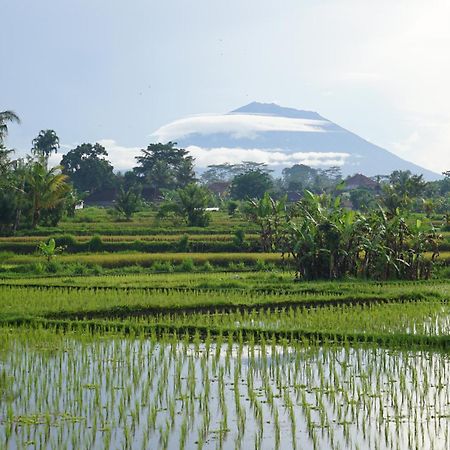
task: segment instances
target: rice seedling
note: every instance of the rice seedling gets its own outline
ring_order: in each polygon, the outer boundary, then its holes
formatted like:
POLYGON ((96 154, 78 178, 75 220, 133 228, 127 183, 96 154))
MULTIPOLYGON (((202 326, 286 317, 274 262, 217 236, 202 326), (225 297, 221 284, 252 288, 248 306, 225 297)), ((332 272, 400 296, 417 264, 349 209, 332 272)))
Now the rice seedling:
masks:
POLYGON ((450 370, 450 361, 448 352, 401 348, 388 350, 366 344, 356 345, 344 342, 279 339, 269 334, 260 339, 235 332, 202 339, 199 335, 164 333, 125 335, 118 331, 84 333, 76 329, 62 333, 56 329, 22 326, 0 328, 1 393, 0 412, 1 448, 17 448, 30 441, 41 448, 77 448, 98 446, 108 448, 253 448, 294 448, 400 448, 405 442, 412 448, 444 448, 449 431, 448 408, 450 397, 446 384, 450 370))

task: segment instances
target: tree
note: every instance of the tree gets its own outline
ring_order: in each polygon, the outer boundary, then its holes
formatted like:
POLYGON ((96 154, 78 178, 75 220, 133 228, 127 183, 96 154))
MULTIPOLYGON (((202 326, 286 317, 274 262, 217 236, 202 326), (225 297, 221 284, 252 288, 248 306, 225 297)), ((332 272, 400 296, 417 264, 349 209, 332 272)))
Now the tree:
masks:
POLYGON ((68 176, 73 184, 76 190, 80 192, 85 192, 87 191, 91 193, 98 190, 113 187, 115 176, 113 172, 113 167, 107 159, 108 154, 105 148, 101 145, 97 143, 95 145, 89 144, 83 144, 78 146, 64 155, 61 161, 62 173, 68 176))
POLYGON ((250 161, 244 161, 239 164, 232 164, 228 163, 213 165, 209 165, 207 170, 201 175, 201 179, 202 183, 207 184, 219 182, 230 182, 236 176, 251 171, 259 171, 268 173, 272 171, 267 168, 267 164, 250 161))
POLYGON ((16 113, 10 110, 5 110, 7 111, 0 112, 0 145, 3 144, 3 143, 5 139, 8 134, 8 123, 20 123, 20 119, 16 113))
POLYGON ((117 212, 125 217, 129 221, 134 213, 139 210, 142 200, 140 194, 137 190, 130 188, 126 191, 121 187, 117 196, 115 204, 115 208, 117 212))
POLYGON ((164 189, 171 190, 185 187, 196 179, 193 168, 193 159, 186 150, 176 147, 176 142, 169 142, 166 144, 158 143, 149 145, 146 149, 142 149, 142 155, 135 158, 138 162, 138 166, 133 169, 137 175, 142 184, 148 186, 152 191, 156 198, 164 189))
POLYGON ((48 159, 52 153, 57 153, 60 146, 59 142, 59 138, 54 130, 47 129, 49 130, 41 130, 36 138, 32 142, 33 146, 32 151, 34 155, 44 158, 47 163, 48 159))
POLYGON ((366 188, 358 188, 356 189, 352 189, 349 194, 350 200, 354 209, 361 210, 367 210, 373 205, 375 197, 372 191, 366 188))
POLYGON ((0 189, 0 232, 4 233, 10 231, 15 221, 18 205, 18 199, 16 194, 13 190, 9 189, 0 189))
POLYGON ((345 209, 340 206, 340 197, 333 198, 329 195, 316 195, 307 190, 303 199, 297 203, 277 229, 280 236, 276 239, 279 251, 291 258, 299 279, 313 280, 318 279, 337 279, 349 276, 355 277, 359 276, 381 280, 394 279, 414 279, 429 278, 433 264, 439 253, 438 241, 442 238, 432 229, 426 232, 419 220, 412 226, 402 215, 388 216, 382 208, 366 215, 345 209), (431 253, 431 259, 427 260, 425 256, 426 251, 431 253))
POLYGON ((380 199, 382 205, 386 210, 386 214, 391 218, 399 214, 403 210, 405 210, 409 202, 409 198, 407 196, 403 195, 391 185, 386 184, 382 186, 382 190, 380 199))
POLYGON ((27 171, 25 180, 26 182, 25 188, 30 198, 31 206, 31 225, 34 229, 38 225, 43 209, 51 210, 59 207, 64 201, 66 196, 70 191, 70 185, 67 183, 68 177, 60 172, 61 167, 55 167, 49 170, 47 168, 43 161, 31 161, 27 171))
POLYGON ((244 214, 252 224, 257 224, 260 228, 260 239, 262 251, 266 252, 278 250, 279 246, 278 239, 281 225, 285 219, 287 214, 286 205, 287 198, 286 196, 278 201, 274 199, 266 192, 260 200, 254 199, 248 201, 244 208, 244 214))
POLYGON ((396 191, 398 195, 406 199, 410 199, 419 196, 423 191, 427 183, 423 179, 423 175, 414 175, 408 170, 405 171, 397 170, 391 173, 389 177, 389 181, 391 185, 396 191))
POLYGON ((300 192, 305 189, 309 189, 313 188, 317 178, 318 172, 317 170, 308 166, 301 164, 296 164, 290 168, 286 168, 282 170, 283 179, 283 183, 285 187, 288 191, 293 191, 300 192))
POLYGON ((179 189, 174 192, 172 198, 167 199, 161 206, 157 217, 165 217, 172 214, 182 218, 186 222, 188 226, 204 227, 208 225, 210 220, 210 215, 207 213, 206 208, 210 199, 210 194, 207 189, 194 183, 190 183, 184 188, 179 189))
POLYGON ((252 170, 245 173, 235 176, 232 181, 231 188, 231 196, 233 199, 240 200, 254 198, 260 198, 273 187, 273 182, 271 177, 268 173, 258 170, 252 170))

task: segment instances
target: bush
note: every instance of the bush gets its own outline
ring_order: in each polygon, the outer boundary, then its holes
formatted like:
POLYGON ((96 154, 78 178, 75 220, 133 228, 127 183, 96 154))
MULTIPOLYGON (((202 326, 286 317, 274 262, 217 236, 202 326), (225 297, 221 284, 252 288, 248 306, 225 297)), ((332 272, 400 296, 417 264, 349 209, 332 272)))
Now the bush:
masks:
POLYGON ((31 267, 30 267, 32 272, 37 275, 40 275, 46 272, 46 267, 43 263, 39 262, 36 263, 31 265, 31 267))
POLYGON ((245 233, 243 229, 237 229, 234 234, 233 242, 235 246, 241 249, 245 248, 247 246, 247 242, 245 242, 245 233))
POLYGON ((255 266, 257 270, 264 271, 262 270, 267 270, 267 266, 264 260, 258 259, 256 262, 256 266, 255 266))
POLYGON ((72 249, 72 248, 77 246, 77 242, 74 236, 70 234, 66 234, 68 235, 64 235, 55 238, 56 244, 57 246, 66 247, 72 249))
POLYGON ((238 209, 239 205, 238 201, 230 200, 227 205, 227 207, 228 215, 232 217, 233 216, 234 216, 238 209))
POLYGON ((166 272, 171 273, 175 270, 174 269, 173 265, 168 261, 157 261, 153 263, 151 267, 152 271, 157 272, 166 272))
POLYGON ((89 240, 88 245, 89 251, 96 252, 102 251, 104 246, 101 236, 97 235, 95 235, 89 240))
POLYGON ((59 262, 54 260, 51 260, 46 263, 45 268, 46 272, 55 274, 62 271, 62 266, 59 262))
POLYGON ((176 247, 177 251, 182 252, 188 252, 189 250, 189 236, 185 234, 186 235, 183 235, 177 243, 176 247))
POLYGON ((202 267, 201 265, 201 270, 205 272, 211 272, 215 269, 209 261, 206 261, 203 265, 202 267))
POLYGON ((100 275, 104 272, 103 268, 99 265, 98 264, 94 264, 93 266, 92 264, 92 274, 95 275, 100 275))
POLYGON ((77 276, 86 275, 88 272, 88 268, 85 264, 81 263, 75 263, 70 266, 71 271, 73 275, 77 276))
POLYGON ((6 251, 0 251, 0 264, 2 264, 10 258, 14 256, 14 253, 6 251))
POLYGON ((244 262, 230 262, 228 266, 231 271, 241 271, 246 269, 246 266, 244 262))
POLYGON ((193 260, 189 258, 190 259, 185 259, 181 264, 177 266, 177 271, 184 272, 192 272, 195 270, 195 266, 193 260))

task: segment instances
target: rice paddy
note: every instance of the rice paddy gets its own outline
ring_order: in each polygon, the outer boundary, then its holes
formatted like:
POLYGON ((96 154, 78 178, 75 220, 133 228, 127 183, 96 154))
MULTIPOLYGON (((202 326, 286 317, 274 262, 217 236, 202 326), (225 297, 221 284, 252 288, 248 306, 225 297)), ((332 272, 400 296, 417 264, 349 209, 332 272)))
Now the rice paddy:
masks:
POLYGON ((75 332, 64 334, 50 330, 21 328, 0 328, 2 377, 1 382, 0 425, 4 448, 50 448, 67 449, 90 448, 159 448, 163 449, 206 448, 421 448, 444 448, 449 438, 450 421, 448 381, 450 362, 448 353, 405 349, 389 350, 365 346, 337 345, 325 342, 275 340, 245 341, 239 333, 200 340, 198 336, 166 334, 158 335, 123 336, 119 334, 83 334, 75 332))
POLYGON ((450 392, 447 385, 450 372, 450 285, 447 280, 418 282, 334 282, 292 283, 292 272, 191 273, 82 277, 34 277, 0 280, 0 448, 10 449, 279 449, 447 449, 450 429, 450 392))

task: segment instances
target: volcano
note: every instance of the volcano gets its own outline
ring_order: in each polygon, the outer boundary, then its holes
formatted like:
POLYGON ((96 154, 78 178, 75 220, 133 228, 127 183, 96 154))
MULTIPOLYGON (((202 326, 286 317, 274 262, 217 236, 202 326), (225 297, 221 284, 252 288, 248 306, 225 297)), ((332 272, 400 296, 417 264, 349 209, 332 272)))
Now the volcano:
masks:
POLYGON ((316 168, 340 167, 344 176, 361 173, 367 176, 386 175, 395 170, 409 170, 415 174, 423 174, 425 179, 430 180, 438 179, 439 175, 393 154, 387 150, 371 143, 314 112, 283 107, 273 103, 252 103, 225 114, 212 114, 192 116, 171 122, 157 130, 153 135, 161 142, 174 141, 181 147, 185 148, 194 156, 198 168, 205 168, 210 164, 230 163, 235 164, 244 161, 266 162, 276 173, 295 164, 303 164, 316 168))

